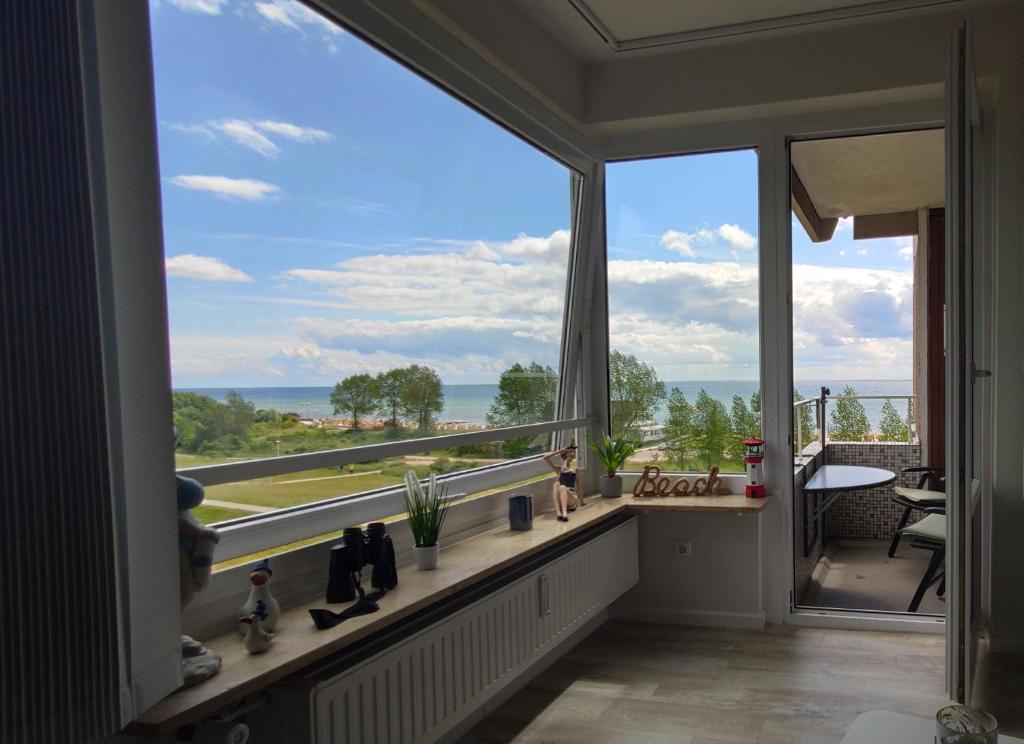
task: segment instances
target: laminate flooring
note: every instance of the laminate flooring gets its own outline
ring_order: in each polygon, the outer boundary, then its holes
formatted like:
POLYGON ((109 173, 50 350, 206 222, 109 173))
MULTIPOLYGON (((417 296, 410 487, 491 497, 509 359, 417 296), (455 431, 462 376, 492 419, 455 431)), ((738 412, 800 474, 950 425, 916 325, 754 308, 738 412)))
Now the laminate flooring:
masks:
POLYGON ((461 744, 520 742, 607 744, 614 742, 696 744, 716 742, 759 742, 767 744, 813 744, 839 742, 858 714, 871 710, 889 710, 930 718, 946 701, 944 690, 944 636, 772 626, 760 631, 653 625, 614 621, 604 624, 462 737, 461 744))

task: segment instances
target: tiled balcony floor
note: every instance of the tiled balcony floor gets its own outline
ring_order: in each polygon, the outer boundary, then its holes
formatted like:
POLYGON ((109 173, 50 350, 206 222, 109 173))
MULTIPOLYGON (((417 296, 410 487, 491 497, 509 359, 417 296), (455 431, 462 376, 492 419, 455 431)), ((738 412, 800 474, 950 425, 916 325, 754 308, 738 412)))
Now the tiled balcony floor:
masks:
MULTIPOLYGON (((889 540, 834 540, 826 547, 824 556, 820 559, 799 602, 799 606, 905 612, 914 593, 926 569, 931 552, 914 548, 905 541, 900 545, 894 558, 887 557, 889 540)), ((937 584, 930 588, 920 606, 919 613, 941 615, 945 614, 945 602, 936 595, 937 584)))

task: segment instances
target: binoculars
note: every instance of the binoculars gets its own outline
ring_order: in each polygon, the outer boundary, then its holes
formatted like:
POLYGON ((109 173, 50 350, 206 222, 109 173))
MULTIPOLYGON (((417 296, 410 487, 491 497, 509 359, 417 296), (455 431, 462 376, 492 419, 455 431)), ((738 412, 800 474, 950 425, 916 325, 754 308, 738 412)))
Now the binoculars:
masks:
POLYGON ((393 544, 383 521, 368 524, 365 534, 358 526, 343 529, 342 542, 332 547, 330 556, 329 577, 326 598, 327 603, 339 603, 352 601, 365 595, 361 585, 361 572, 366 565, 372 564, 371 587, 380 590, 389 590, 397 586, 397 571, 393 544))

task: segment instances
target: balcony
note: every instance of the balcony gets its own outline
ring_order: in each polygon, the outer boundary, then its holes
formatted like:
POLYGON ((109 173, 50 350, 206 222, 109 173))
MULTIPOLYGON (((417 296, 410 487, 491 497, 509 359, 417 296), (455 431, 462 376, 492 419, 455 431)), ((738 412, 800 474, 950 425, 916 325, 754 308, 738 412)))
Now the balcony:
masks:
MULTIPOLYGON (((794 504, 793 515, 795 595, 797 607, 879 612, 907 613, 912 598, 927 569, 931 551, 918 549, 903 539, 893 557, 888 556, 889 545, 905 509, 892 501, 894 486, 917 487, 919 474, 903 471, 922 465, 922 450, 918 435, 917 402, 915 396, 831 395, 825 390, 820 396, 794 402, 794 504), (863 466, 891 471, 897 476, 894 484, 841 493, 836 497, 804 492, 804 487, 823 464, 863 466), (885 407, 885 413, 865 432, 866 417, 861 416, 865 407, 885 407)), ((915 614, 943 615, 944 605, 935 585, 927 591, 915 614)), ((911 513, 910 524, 924 516, 924 511, 911 513)))

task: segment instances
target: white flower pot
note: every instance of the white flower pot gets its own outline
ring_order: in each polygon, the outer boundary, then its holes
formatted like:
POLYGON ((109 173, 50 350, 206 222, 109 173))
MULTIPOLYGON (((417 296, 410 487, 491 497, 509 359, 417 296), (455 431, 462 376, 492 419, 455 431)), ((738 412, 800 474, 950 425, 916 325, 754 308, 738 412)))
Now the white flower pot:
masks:
POLYGON ((439 544, 425 547, 415 546, 413 550, 418 570, 433 570, 437 567, 439 555, 439 544))

